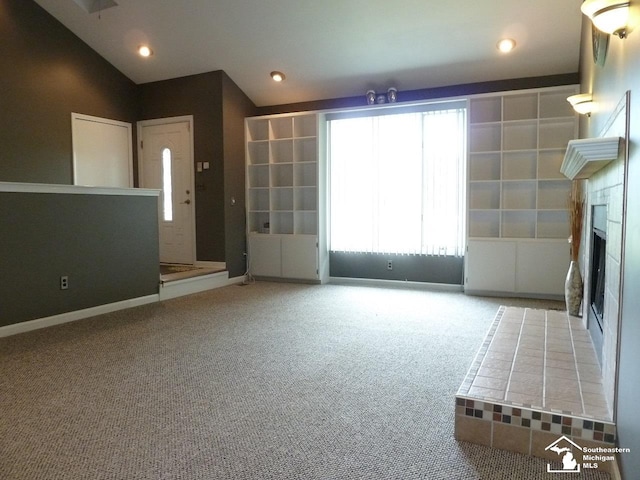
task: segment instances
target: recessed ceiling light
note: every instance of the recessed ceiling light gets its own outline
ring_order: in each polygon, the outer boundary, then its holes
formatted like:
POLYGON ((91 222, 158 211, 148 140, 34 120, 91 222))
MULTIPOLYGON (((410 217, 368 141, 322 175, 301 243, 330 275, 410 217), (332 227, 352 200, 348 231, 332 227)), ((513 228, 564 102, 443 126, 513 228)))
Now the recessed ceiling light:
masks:
POLYGON ((502 52, 503 53, 507 53, 514 49, 516 45, 516 44, 515 40, 508 38, 499 41, 497 45, 498 50, 502 52))
POLYGON ((140 56, 144 57, 148 57, 152 55, 153 55, 153 50, 152 52, 151 48, 146 45, 142 45, 138 48, 138 52, 140 56))
POLYGON ((285 76, 282 72, 276 71, 272 71, 270 74, 271 78, 275 81, 277 82, 281 82, 285 80, 286 77, 285 76))

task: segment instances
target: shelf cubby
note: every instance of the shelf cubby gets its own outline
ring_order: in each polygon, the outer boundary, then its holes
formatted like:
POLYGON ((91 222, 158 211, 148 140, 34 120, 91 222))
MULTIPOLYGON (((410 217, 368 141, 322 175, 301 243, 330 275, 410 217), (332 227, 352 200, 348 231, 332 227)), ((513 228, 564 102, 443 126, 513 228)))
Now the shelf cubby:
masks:
POLYGON ((533 150, 537 149, 538 141, 537 122, 533 121, 520 121, 516 122, 511 122, 503 124, 503 145, 502 149, 505 151, 514 150, 533 150))
POLYGON ((298 138, 294 140, 293 149, 293 161, 297 163, 302 162, 315 162, 317 157, 317 142, 315 137, 307 137, 305 138, 298 138))
POLYGON ((294 216, 293 212, 272 212, 270 215, 270 233, 275 234, 294 234, 294 216))
POLYGON ((248 229, 249 233, 265 233, 265 225, 268 225, 270 221, 270 214, 267 212, 249 212, 248 219, 248 229))
POLYGON ((289 139, 290 140, 282 140, 274 141, 270 142, 271 154, 271 163, 293 163, 293 141, 289 139))
POLYGON ((502 237, 519 238, 535 238, 536 228, 536 210, 529 210, 527 211, 502 211, 502 237))
POLYGON ((482 209, 486 210, 491 209, 500 209, 500 182, 472 182, 469 186, 469 209, 482 209))
POLYGON ((270 169, 271 187, 289 187, 293 185, 293 164, 271 164, 270 169))
POLYGON ((301 212, 295 212, 295 225, 294 234, 308 234, 317 235, 317 224, 318 226, 317 212, 313 211, 305 211, 301 212))
POLYGON ((567 97, 576 93, 574 88, 551 92, 540 92, 540 119, 564 117, 575 117, 576 115, 571 106, 567 101, 567 97))
POLYGON ((271 210, 276 211, 293 211, 294 202, 293 201, 293 188, 275 188, 271 190, 271 210))
POLYGON ((571 190, 571 181, 567 180, 551 180, 547 181, 538 181, 538 209, 544 210, 549 209, 568 209, 569 194, 571 190))
POLYGON ((269 124, 268 120, 262 120, 260 121, 256 121, 249 124, 247 130, 247 139, 249 142, 258 141, 269 140, 269 124))
POLYGON ((556 150, 544 150, 539 152, 538 157, 538 173, 537 175, 539 179, 563 179, 567 178, 559 171, 564 158, 564 149, 558 149, 556 150))
POLYGON ((538 97, 537 93, 526 93, 528 94, 516 95, 512 95, 503 97, 503 120, 508 121, 517 120, 534 119, 538 119, 538 97))
POLYGON ((535 179, 537 174, 537 151, 522 151, 520 152, 504 152, 502 159, 502 180, 508 180, 535 179))
POLYGON ((501 126, 500 122, 495 124, 491 124, 471 125, 470 136, 470 151, 473 153, 488 152, 499 152, 501 149, 501 126))
POLYGON ((576 131, 575 121, 572 117, 567 119, 541 120, 540 125, 540 139, 539 148, 543 149, 562 148, 566 148, 569 140, 575 139, 576 131))
POLYGON ((294 127, 294 137, 317 137, 317 123, 315 115, 302 115, 300 116, 293 117, 294 127))
POLYGON ((500 153, 489 153, 485 154, 471 154, 469 165, 469 177, 471 181, 500 180, 501 162, 500 153))
POLYGON ((504 182, 502 186, 502 208, 506 210, 521 210, 536 209, 536 181, 515 181, 513 182, 504 182))
POLYGON ((313 163, 307 163, 301 164, 299 163, 294 165, 294 186, 315 186, 317 183, 317 165, 314 161, 313 163))
POLYGON ((255 141, 248 144, 248 161, 250 165, 266 164, 269 163, 269 141, 255 141))
POLYGON ((293 121, 291 117, 280 117, 278 118, 274 118, 269 121, 270 131, 270 139, 289 139, 293 137, 293 121))
POLYGON ((492 97, 483 97, 471 99, 470 104, 471 109, 470 116, 470 120, 471 124, 482 123, 497 122, 501 121, 502 111, 501 98, 496 96, 492 97))
POLYGON ((260 188, 269 187, 269 167, 268 163, 263 165, 249 165, 248 172, 248 182, 250 188, 260 188))
POLYGON ((249 190, 249 211, 270 211, 270 202, 269 189, 265 188, 254 188, 249 190))
POLYGON ((295 188, 294 195, 294 211, 317 211, 317 192, 316 187, 311 186, 309 187, 299 187, 295 188))
POLYGON ((500 212, 497 210, 493 211, 493 210, 486 211, 471 210, 469 213, 469 236, 473 237, 496 238, 500 236, 500 212))

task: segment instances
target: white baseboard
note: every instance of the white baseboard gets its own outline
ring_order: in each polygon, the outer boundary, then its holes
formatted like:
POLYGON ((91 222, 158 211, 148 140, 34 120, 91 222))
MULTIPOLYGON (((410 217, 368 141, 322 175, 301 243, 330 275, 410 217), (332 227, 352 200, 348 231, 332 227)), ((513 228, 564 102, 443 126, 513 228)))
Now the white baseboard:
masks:
POLYGON ((207 275, 197 276, 165 283, 160 286, 160 300, 166 300, 204 291, 244 282, 245 278, 244 276, 229 278, 227 271, 207 275))
POLYGON ((74 321, 116 311, 151 303, 158 302, 160 299, 158 294, 148 295, 149 296, 135 298, 108 304, 42 318, 32 320, 6 326, 0 327, 0 337, 4 337, 74 321))

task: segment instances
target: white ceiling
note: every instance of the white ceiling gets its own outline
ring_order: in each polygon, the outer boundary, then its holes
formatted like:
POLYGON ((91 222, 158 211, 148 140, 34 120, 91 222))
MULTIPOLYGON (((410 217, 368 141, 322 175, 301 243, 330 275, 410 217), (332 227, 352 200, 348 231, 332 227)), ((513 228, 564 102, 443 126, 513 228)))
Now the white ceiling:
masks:
POLYGON ((247 95, 259 106, 361 95, 370 87, 382 92, 391 86, 397 87, 399 102, 403 91, 484 81, 578 72, 581 22, 580 0, 194 0, 116 0, 118 6, 90 15, 73 0, 34 0, 134 82, 143 83, 223 69, 247 95), (504 36, 516 39, 517 48, 508 55, 499 54, 496 42, 504 36), (156 53, 146 60, 136 55, 136 47, 147 42, 156 53), (281 84, 273 83, 268 74, 273 70, 283 71, 288 78, 281 84))

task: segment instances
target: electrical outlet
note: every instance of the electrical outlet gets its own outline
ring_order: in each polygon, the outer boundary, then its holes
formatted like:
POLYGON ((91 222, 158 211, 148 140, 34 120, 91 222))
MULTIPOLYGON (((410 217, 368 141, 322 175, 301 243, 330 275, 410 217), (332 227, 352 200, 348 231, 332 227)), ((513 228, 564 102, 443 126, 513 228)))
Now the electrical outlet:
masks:
POLYGON ((388 260, 387 265, 387 270, 393 270, 393 264, 392 260, 388 260))
POLYGON ((69 277, 67 276, 61 276, 60 279, 60 288, 61 290, 65 290, 69 288, 69 277))

